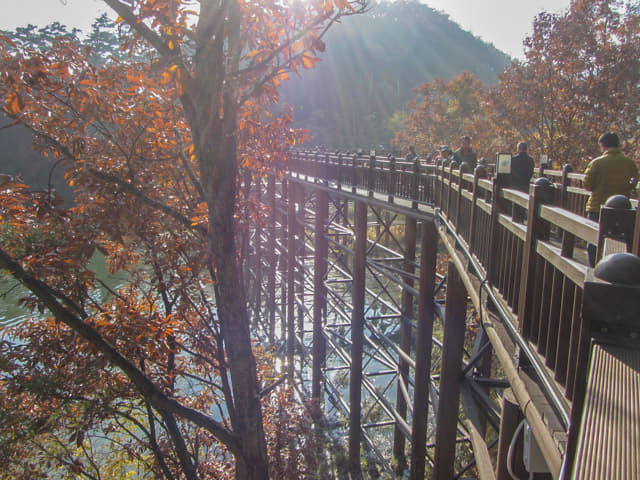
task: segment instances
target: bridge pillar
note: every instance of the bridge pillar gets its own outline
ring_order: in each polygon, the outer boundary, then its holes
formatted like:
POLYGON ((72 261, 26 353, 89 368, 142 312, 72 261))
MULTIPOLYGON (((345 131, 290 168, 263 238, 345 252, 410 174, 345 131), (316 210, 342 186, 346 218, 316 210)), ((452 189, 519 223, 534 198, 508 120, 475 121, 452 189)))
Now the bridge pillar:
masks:
POLYGON ((367 204, 361 201, 355 201, 355 237, 354 256, 352 274, 353 281, 352 288, 351 349, 350 394, 349 455, 349 468, 352 478, 357 479, 362 477, 360 461, 361 429, 361 404, 362 362, 364 338, 365 281, 366 265, 367 227, 367 204))
POLYGON ((416 342, 413 417, 410 479, 424 479, 425 467, 429 395, 433 327, 435 316, 435 282, 437 258, 438 232, 433 222, 423 222, 422 227, 422 243, 420 261, 419 293, 416 342))
POLYGON ((278 257, 280 260, 279 266, 280 276, 279 316, 280 324, 280 338, 286 347, 287 339, 287 320, 286 316, 287 312, 287 280, 288 262, 289 258, 285 251, 287 243, 287 232, 288 216, 285 203, 288 197, 290 183, 284 177, 281 182, 281 193, 278 206, 277 204, 276 216, 279 220, 279 236, 277 249, 279 253, 278 257))
POLYGON ((296 274, 298 257, 297 246, 297 229, 296 207, 298 200, 298 185, 289 180, 286 202, 287 202, 287 312, 286 316, 287 332, 287 369, 290 380, 293 378, 294 368, 294 360, 296 340, 296 274))
POLYGON ((276 271, 277 261, 276 244, 277 224, 275 175, 268 175, 267 196, 270 209, 270 223, 267 230, 267 234, 268 268, 269 266, 268 279, 268 297, 267 301, 268 319, 268 336, 271 341, 275 341, 276 295, 276 271))
POLYGON ((466 319, 467 293, 461 277, 453 263, 449 261, 445 305, 444 336, 436 428, 436 440, 433 478, 440 480, 449 480, 455 477, 454 470, 460 387, 466 319))
MULTIPOLYGON (((496 471, 496 480, 513 480, 507 466, 509 448, 519 424, 523 418, 519 405, 514 395, 510 389, 506 389, 503 394, 502 407, 502 414, 500 420, 500 427, 496 471)), ((520 436, 520 440, 514 447, 514 453, 511 465, 512 471, 520 478, 527 478, 528 474, 524 467, 522 459, 522 436, 520 436)))
MULTIPOLYGON (((406 217, 405 224, 405 246, 404 270, 407 274, 404 278, 404 282, 411 288, 414 284, 413 276, 416 247, 416 233, 417 223, 415 218, 406 217)), ((400 321, 400 349, 410 356, 411 346, 411 326, 409 322, 413 317, 413 294, 403 287, 401 302, 402 315, 400 321)), ((408 391, 409 365, 404 359, 400 358, 398 368, 399 372, 398 379, 398 386, 396 396, 396 410, 402 418, 406 419, 407 407, 404 391, 408 391)), ((406 469, 405 438, 401 430, 397 426, 394 431, 394 444, 393 449, 394 457, 397 463, 397 473, 400 474, 406 469)))
POLYGON ((323 328, 325 321, 327 302, 326 280, 328 267, 328 240, 327 236, 328 230, 328 193, 319 189, 316 195, 316 211, 314 231, 314 281, 313 320, 313 352, 312 375, 312 398, 314 402, 322 403, 323 391, 322 387, 324 378, 323 369, 325 364, 326 344, 323 332, 323 328))

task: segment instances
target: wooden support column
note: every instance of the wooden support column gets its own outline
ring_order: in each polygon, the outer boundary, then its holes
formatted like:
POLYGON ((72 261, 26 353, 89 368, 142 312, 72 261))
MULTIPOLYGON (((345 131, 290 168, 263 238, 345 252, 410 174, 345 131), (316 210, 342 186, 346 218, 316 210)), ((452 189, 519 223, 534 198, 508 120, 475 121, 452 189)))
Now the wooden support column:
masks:
MULTIPOLYGON (((405 224, 405 247, 404 270, 408 274, 404 277, 404 281, 408 286, 413 287, 414 283, 412 276, 415 270, 414 266, 416 249, 416 233, 417 223, 415 218, 406 217, 405 224)), ((401 300, 402 315, 400 321, 400 348, 409 356, 411 351, 411 326, 410 321, 413 317, 413 294, 403 288, 401 300)), ((398 379, 398 386, 396 394, 396 410, 402 418, 406 420, 407 404, 401 387, 400 382, 407 386, 409 377, 409 364, 400 356, 398 367, 399 372, 398 379)), ((394 443, 393 450, 394 458, 397 464, 397 473, 401 474, 407 467, 405 451, 405 436, 397 426, 394 430, 394 443)))
POLYGON ((268 279, 268 312, 269 330, 268 334, 271 341, 275 341, 275 324, 276 302, 276 268, 277 264, 276 241, 277 225, 275 175, 268 175, 267 196, 269 202, 271 219, 269 223, 267 245, 269 270, 268 279))
POLYGON ((296 213, 297 191, 297 185, 290 181, 288 183, 287 211, 287 304, 286 314, 287 336, 287 372, 291 379, 293 376, 293 371, 295 348, 295 338, 296 310, 295 295, 296 253, 296 213))
POLYGON ((429 387, 430 381, 433 325, 435 317, 435 300, 434 296, 435 288, 438 238, 438 233, 434 222, 423 222, 422 227, 422 241, 420 261, 419 295, 416 340, 416 361, 414 386, 411 463, 410 478, 415 480, 424 479, 425 467, 428 413, 429 387))
POLYGON ((324 191, 318 191, 316 199, 316 210, 314 238, 314 292, 313 315, 313 352, 312 375, 312 399, 320 405, 322 398, 322 387, 324 378, 323 369, 325 364, 326 344, 322 329, 325 322, 327 301, 326 280, 328 265, 328 240, 327 236, 328 208, 328 194, 324 191))
POLYGON ((467 295, 462 279, 453 262, 449 262, 445 306, 444 334, 438 408, 436 426, 436 438, 433 479, 448 480, 454 478, 454 470, 455 456, 462 360, 462 354, 464 343, 467 295))
MULTIPOLYGON (((296 296, 297 320, 296 352, 303 356, 305 310, 304 305, 305 298, 304 285, 304 268, 306 251, 305 250, 305 191, 303 185, 298 184, 297 195, 296 224, 296 238, 295 247, 297 263, 296 264, 295 282, 296 296)), ((304 368, 304 362, 299 362, 301 376, 304 368)))
MULTIPOLYGON (((280 340, 287 346, 287 324, 286 320, 287 308, 287 276, 289 259, 287 253, 279 249, 278 253, 278 257, 280 261, 280 295, 279 299, 280 311, 280 340)), ((282 187, 278 211, 280 229, 279 242, 282 248, 286 248, 287 243, 288 217, 286 206, 289 198, 289 183, 286 179, 282 179, 281 187, 282 187)))
MULTIPOLYGON (((518 403, 510 389, 504 390, 502 405, 502 414, 500 422, 499 442, 498 447, 496 476, 496 480, 512 480, 507 467, 509 447, 512 441, 517 428, 523 417, 518 403)), ((528 473, 525 469, 522 459, 522 435, 520 435, 519 442, 515 444, 515 452, 511 467, 513 472, 517 474, 518 478, 528 478, 528 473)))
POLYGON ((355 206, 355 237, 354 256, 352 274, 353 278, 352 293, 351 342, 350 401, 349 452, 349 468, 352 478, 361 478, 360 454, 361 434, 361 396, 362 374, 362 361, 364 337, 365 280, 367 236, 367 204, 357 200, 355 206))

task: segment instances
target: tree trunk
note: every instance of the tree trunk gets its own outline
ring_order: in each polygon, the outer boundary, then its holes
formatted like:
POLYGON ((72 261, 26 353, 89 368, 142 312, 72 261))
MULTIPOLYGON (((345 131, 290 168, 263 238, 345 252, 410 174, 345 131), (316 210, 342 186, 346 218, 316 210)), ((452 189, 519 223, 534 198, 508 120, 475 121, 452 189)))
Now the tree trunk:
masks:
MULTIPOLYGON (((216 305, 232 384, 234 409, 230 414, 234 433, 240 437, 242 458, 236 456, 236 479, 268 479, 268 463, 266 443, 264 434, 255 359, 251 347, 250 325, 245 296, 244 286, 236 241, 235 219, 236 177, 237 172, 235 139, 233 135, 225 135, 213 146, 211 137, 206 140, 215 156, 212 162, 212 175, 208 182, 211 186, 207 190, 209 207, 210 243, 216 286, 216 305)), ((222 130, 232 129, 231 124, 222 130)))

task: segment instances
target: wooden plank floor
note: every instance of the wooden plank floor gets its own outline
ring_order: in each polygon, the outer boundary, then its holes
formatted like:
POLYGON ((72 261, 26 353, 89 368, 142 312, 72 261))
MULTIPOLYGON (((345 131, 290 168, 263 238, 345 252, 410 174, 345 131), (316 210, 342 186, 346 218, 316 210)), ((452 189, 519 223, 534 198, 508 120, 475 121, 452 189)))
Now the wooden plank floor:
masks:
POLYGON ((576 480, 635 479, 640 479, 640 353, 638 349, 599 344, 595 344, 592 349, 583 417, 581 423, 578 447, 572 478, 576 480))

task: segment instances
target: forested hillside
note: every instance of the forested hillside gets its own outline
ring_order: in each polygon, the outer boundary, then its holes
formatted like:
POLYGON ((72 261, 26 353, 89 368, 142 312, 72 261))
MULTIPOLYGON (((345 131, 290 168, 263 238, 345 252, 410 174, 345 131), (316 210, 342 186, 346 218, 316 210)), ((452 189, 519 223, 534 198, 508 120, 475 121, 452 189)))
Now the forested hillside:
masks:
POLYGON ((326 39, 326 51, 321 55, 322 61, 314 68, 284 84, 282 89, 283 101, 295 106, 296 124, 310 130, 313 143, 342 148, 367 147, 382 144, 388 147, 394 123, 401 128, 400 115, 408 101, 414 96, 413 89, 437 76, 449 78, 467 70, 486 83, 493 84, 510 59, 505 54, 462 29, 444 14, 416 1, 375 4, 367 15, 346 18, 330 32, 326 39))

